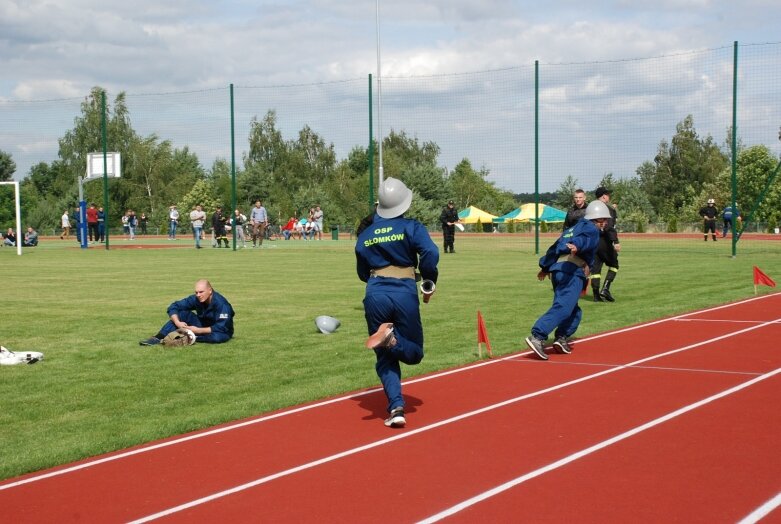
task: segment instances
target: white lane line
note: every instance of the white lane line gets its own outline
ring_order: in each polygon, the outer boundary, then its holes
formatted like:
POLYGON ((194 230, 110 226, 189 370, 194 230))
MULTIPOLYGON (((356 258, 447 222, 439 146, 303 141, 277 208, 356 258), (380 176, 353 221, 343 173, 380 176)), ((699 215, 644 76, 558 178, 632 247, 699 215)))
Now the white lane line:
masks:
POLYGON ((258 486, 262 484, 374 448, 416 435, 484 413, 498 409, 521 401, 536 397, 632 367, 639 364, 708 344, 760 328, 761 326, 754 326, 663 353, 641 359, 626 365, 618 366, 563 383, 496 403, 413 430, 407 431, 401 434, 337 453, 326 457, 285 470, 179 505, 133 521, 131 524, 139 524, 157 519, 221 498, 258 486))
POLYGON ((777 495, 764 503, 764 504, 742 519, 738 524, 754 524, 769 514, 780 506, 781 506, 781 491, 777 495))
MULTIPOLYGON (((648 366, 640 365, 638 366, 624 366, 636 369, 642 369, 694 373, 736 375, 758 376, 764 374, 761 372, 739 371, 677 367, 655 366, 648 366)), ((551 366, 574 366, 597 367, 609 368, 619 366, 622 364, 586 362, 573 361, 568 358, 566 361, 560 360, 543 363, 538 360, 520 359, 516 359, 511 362, 527 364, 551 366)))
MULTIPOLYGON (((773 371, 679 409, 625 432, 542 467, 502 484, 453 506, 441 512, 419 521, 419 524, 430 524, 448 517, 532 479, 559 468, 593 453, 645 431, 705 405, 735 393, 781 373, 781 367, 773 371)), ((766 505, 772 505, 773 501, 766 505)))
MULTIPOLYGON (((246 420, 190 435, 169 440, 95 459, 57 470, 35 475, 6 484, 0 485, 0 491, 6 490, 42 480, 63 475, 156 450, 265 422, 278 418, 286 416, 379 392, 381 388, 372 389, 290 409, 276 413, 246 420)), ((781 293, 751 297, 742 301, 721 305, 676 316, 652 321, 580 339, 579 343, 633 331, 701 313, 715 311, 773 297, 781 293)), ((530 350, 498 358, 409 380, 402 382, 405 386, 475 369, 515 359, 519 356, 530 354, 530 350)))

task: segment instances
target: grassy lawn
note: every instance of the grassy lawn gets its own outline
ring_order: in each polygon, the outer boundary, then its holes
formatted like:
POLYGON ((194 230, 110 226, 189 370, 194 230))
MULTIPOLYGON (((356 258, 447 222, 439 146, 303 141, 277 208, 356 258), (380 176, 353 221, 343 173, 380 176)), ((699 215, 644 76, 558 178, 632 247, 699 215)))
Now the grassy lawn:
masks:
MULTIPOLYGON (((367 333, 362 308, 363 285, 356 276, 352 241, 267 242, 265 249, 192 249, 190 240, 138 240, 133 246, 155 244, 188 246, 174 249, 124 249, 130 242, 113 237, 110 249, 76 249, 75 241, 45 240, 19 257, 13 248, 0 248, 3 287, 0 314, 3 330, 0 343, 13 351, 34 350, 45 352, 44 362, 31 366, 0 367, 0 394, 5 401, 0 418, 0 478, 5 478, 203 427, 357 389, 377 386, 373 353, 362 348, 367 333), (154 334, 164 321, 167 304, 191 293, 196 279, 208 278, 236 309, 236 336, 230 343, 175 349, 140 347, 137 342, 154 334), (334 335, 322 335, 316 330, 313 319, 320 314, 333 315, 343 323, 334 335)), ((418 366, 404 368, 407 377, 476 361, 476 311, 482 311, 495 355, 524 350, 523 341, 535 319, 551 304, 550 283, 536 281, 537 261, 533 243, 503 234, 456 238, 457 254, 442 254, 436 296, 422 308, 426 338, 426 359, 418 366)), ((646 238, 622 240, 621 269, 612 290, 618 301, 612 305, 581 300, 584 316, 578 335, 582 336, 665 316, 753 296, 752 265, 757 265, 777 281, 781 276, 781 241, 742 240, 736 258, 731 257, 730 243, 646 238)), ((543 251, 550 239, 540 242, 543 251)))

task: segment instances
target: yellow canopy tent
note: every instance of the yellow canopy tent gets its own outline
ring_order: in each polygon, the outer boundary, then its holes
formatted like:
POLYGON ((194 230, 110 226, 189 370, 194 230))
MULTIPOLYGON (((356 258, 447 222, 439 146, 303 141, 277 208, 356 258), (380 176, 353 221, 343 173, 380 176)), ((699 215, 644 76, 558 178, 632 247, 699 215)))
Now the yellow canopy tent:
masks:
POLYGON ((459 212, 458 215, 462 223, 467 224, 475 224, 479 220, 482 224, 491 223, 494 218, 498 218, 495 216, 474 206, 469 206, 469 207, 459 212))

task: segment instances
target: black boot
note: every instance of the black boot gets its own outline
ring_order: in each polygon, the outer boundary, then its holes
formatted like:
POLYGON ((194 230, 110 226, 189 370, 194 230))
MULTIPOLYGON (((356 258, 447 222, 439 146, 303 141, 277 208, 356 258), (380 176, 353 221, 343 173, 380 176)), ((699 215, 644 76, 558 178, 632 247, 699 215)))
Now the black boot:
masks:
POLYGON ((596 285, 592 285, 593 297, 593 301, 596 302, 603 302, 603 300, 600 294, 599 285, 599 281, 596 281, 596 285))
POLYGON ((614 302, 615 300, 611 293, 609 289, 612 282, 612 280, 608 278, 606 281, 604 286, 600 294, 603 299, 609 302, 614 302))

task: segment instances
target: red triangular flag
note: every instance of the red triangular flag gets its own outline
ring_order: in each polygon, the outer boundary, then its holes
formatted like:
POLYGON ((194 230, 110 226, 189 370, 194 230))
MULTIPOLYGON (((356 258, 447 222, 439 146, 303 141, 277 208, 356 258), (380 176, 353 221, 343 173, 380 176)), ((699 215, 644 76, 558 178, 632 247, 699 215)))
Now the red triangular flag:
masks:
POLYGON ((493 355, 492 354, 490 343, 484 321, 480 311, 477 311, 477 335, 478 349, 480 349, 480 344, 485 342, 487 351, 489 356, 493 355))
POLYGON ((756 266, 753 266, 753 275, 754 285, 765 285, 771 287, 775 287, 776 285, 775 281, 768 276, 763 272, 756 266))

